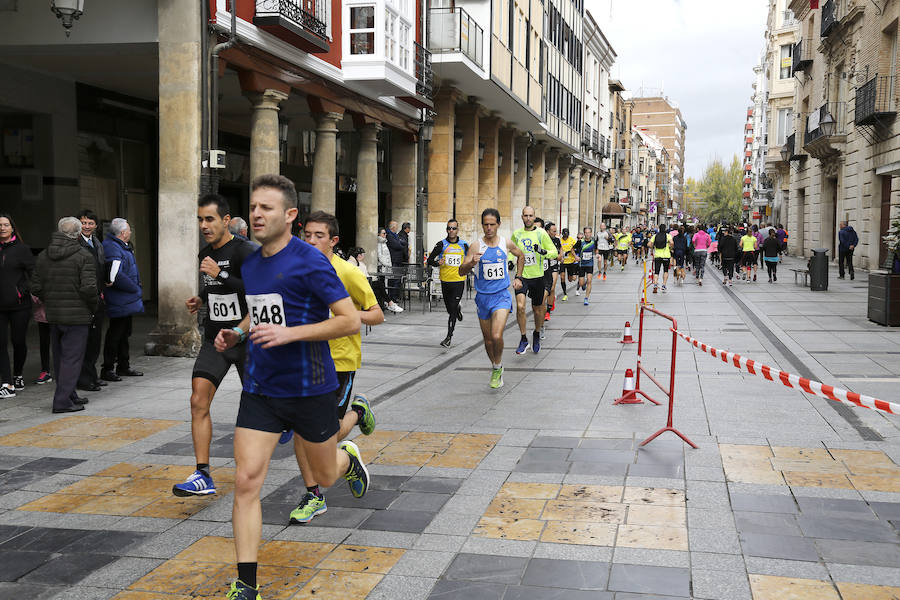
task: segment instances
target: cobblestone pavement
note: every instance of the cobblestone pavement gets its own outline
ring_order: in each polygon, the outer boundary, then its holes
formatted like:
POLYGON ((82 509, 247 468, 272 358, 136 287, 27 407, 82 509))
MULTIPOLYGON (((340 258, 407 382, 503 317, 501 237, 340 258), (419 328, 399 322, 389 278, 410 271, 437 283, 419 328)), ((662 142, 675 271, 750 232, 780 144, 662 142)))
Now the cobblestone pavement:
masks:
MULTIPOLYGON (((409 310, 364 336, 364 363, 355 387, 374 400, 379 426, 372 436, 356 436, 373 478, 373 489, 357 501, 342 484, 326 492, 328 511, 304 527, 286 523, 303 490, 290 449, 279 447, 263 489, 262 598, 322 598, 514 600, 695 598, 708 600, 885 599, 900 597, 900 418, 839 404, 754 377, 678 342, 674 423, 700 447, 692 450, 669 432, 642 448, 639 442, 665 424, 666 405, 614 405, 626 368, 635 366, 636 345, 619 345, 625 320, 634 324, 641 268, 633 265, 595 283, 590 307, 570 290, 568 303, 559 303, 540 354, 515 355, 516 326, 506 329, 505 388, 489 390, 489 371, 470 298, 452 348, 440 348, 446 321, 443 311, 409 310)), ((140 357, 133 364, 147 374, 91 394, 87 411, 73 416, 50 415, 51 386, 29 387, 0 410, 0 598, 131 599, 221 598, 235 574, 230 521, 234 465, 232 438, 240 384, 232 372, 213 403, 212 469, 219 491, 216 497, 176 499, 169 489, 194 469, 188 406, 191 359, 140 357)), ((778 284, 739 282, 727 289, 711 274, 700 289, 692 281, 649 298, 694 338, 797 374, 896 402, 900 375, 900 333, 866 321, 866 279, 832 281, 829 292, 813 292, 792 284, 787 261, 778 284)), ((672 338, 665 320, 647 317, 643 365, 667 382, 672 338)))

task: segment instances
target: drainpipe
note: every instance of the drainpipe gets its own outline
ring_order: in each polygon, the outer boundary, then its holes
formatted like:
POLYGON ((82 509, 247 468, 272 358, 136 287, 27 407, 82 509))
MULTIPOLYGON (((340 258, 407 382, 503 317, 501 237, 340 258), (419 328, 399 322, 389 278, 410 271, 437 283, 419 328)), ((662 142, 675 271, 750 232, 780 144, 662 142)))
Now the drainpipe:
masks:
MULTIPOLYGON (((236 0, 230 0, 230 14, 231 18, 229 36, 227 40, 214 46, 211 53, 210 82, 209 88, 210 92, 209 103, 210 110, 209 121, 209 149, 215 149, 218 144, 218 83, 219 53, 236 45, 238 41, 236 30, 236 0)), ((211 177, 211 192, 218 192, 218 177, 211 177)), ((207 153, 206 160, 210 158, 207 153)))
MULTIPOLYGON (((209 72, 205 69, 201 69, 200 74, 203 99, 201 106, 201 173, 200 194, 204 195, 210 192, 210 169, 203 164, 208 160, 209 152, 209 107, 208 103, 209 89, 209 72)), ((201 2, 201 56, 206 58, 209 48, 209 38, 210 32, 208 28, 209 18, 209 7, 207 2, 201 2)))

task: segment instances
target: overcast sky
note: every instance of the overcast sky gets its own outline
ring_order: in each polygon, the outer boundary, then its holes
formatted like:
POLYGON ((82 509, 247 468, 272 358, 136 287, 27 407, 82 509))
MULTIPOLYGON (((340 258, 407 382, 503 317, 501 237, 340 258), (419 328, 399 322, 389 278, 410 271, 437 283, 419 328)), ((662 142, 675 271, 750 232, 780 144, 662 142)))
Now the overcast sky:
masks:
POLYGON ((628 90, 636 93, 642 85, 646 88, 663 88, 664 94, 677 103, 687 124, 685 166, 686 176, 699 178, 708 162, 717 156, 728 162, 734 154, 742 151, 743 127, 752 92, 753 70, 763 48, 767 8, 767 0, 585 0, 585 8, 592 13, 617 54, 617 63, 612 70, 613 77, 619 78, 628 90))

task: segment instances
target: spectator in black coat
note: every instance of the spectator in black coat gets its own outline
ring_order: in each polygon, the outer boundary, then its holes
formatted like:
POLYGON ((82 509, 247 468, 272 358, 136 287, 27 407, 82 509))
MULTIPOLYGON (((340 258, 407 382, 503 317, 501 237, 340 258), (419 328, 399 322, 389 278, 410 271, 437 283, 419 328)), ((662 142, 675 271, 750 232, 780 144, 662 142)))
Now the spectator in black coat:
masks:
POLYGON ((21 239, 11 215, 0 212, 0 398, 14 398, 17 390, 24 389, 24 379, 22 374, 27 355, 26 334, 32 306, 29 281, 34 267, 34 257, 30 249, 21 239), (11 371, 7 345, 7 337, 11 337, 13 349, 13 367, 11 371))
POLYGON ((853 253, 855 248, 858 244, 858 236, 853 227, 846 221, 840 223, 841 228, 838 235, 839 241, 839 278, 844 279, 845 275, 844 266, 846 261, 851 281, 855 278, 853 264, 853 253))
MULTIPOLYGON (((408 249, 408 242, 404 242, 398 232, 398 223, 392 219, 388 224, 386 233, 387 237, 387 244, 391 259, 392 268, 396 271, 402 268, 406 260, 408 249)), ((391 301, 397 303, 401 302, 400 279, 393 279, 388 281, 387 291, 391 301)))
POLYGON ((405 251, 405 263, 410 263, 410 250, 409 235, 411 232, 411 224, 408 222, 404 222, 401 226, 399 234, 398 234, 403 244, 406 246, 405 251))
POLYGON ((104 273, 105 256, 101 240, 95 235, 99 219, 93 211, 87 209, 78 214, 82 227, 78 242, 93 256, 97 283, 98 305, 89 328, 88 336, 82 368, 77 385, 78 389, 90 391, 98 391, 107 383, 99 379, 96 364, 100 354, 102 341, 102 326, 105 315, 104 304, 104 280, 101 274, 104 273))
POLYGON ((32 281, 32 293, 44 303, 48 321, 51 325, 51 339, 56 389, 53 400, 53 413, 65 413, 83 410, 87 400, 78 397, 75 390, 81 369, 90 328, 99 300, 97 289, 96 270, 93 254, 80 245, 81 223, 76 217, 63 217, 58 224, 58 231, 52 234, 50 245, 38 257, 32 281))

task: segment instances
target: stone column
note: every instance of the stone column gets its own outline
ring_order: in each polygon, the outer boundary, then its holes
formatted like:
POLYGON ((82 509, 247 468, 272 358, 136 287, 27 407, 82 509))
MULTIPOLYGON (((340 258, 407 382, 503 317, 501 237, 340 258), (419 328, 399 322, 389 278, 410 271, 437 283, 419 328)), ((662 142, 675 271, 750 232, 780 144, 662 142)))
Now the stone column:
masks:
MULTIPOLYGON (((530 148, 530 165, 526 165, 526 177, 528 176, 527 172, 530 168, 531 172, 527 202, 529 206, 533 207, 536 212, 540 212, 543 206, 546 178, 546 161, 547 157, 546 146, 543 144, 538 144, 530 148)), ((516 219, 520 218, 518 213, 510 216, 516 219)))
POLYGON ((335 112, 313 114, 316 120, 316 141, 314 158, 311 203, 311 212, 320 210, 335 215, 336 191, 336 143, 337 125, 343 118, 343 114, 335 112))
POLYGON ((588 226, 594 228, 590 218, 588 185, 589 173, 584 169, 578 167, 575 174, 576 178, 573 185, 577 187, 573 192, 573 196, 577 196, 577 207, 573 207, 574 201, 570 199, 570 215, 572 215, 574 210, 581 228, 588 226))
POLYGON ((455 216, 459 221, 460 235, 468 239, 474 239, 481 231, 480 224, 476 223, 477 197, 479 186, 478 146, 479 140, 479 117, 480 107, 474 103, 469 103, 458 106, 456 115, 457 127, 461 132, 463 138, 461 151, 456 153, 455 176, 456 187, 455 206, 455 216))
POLYGON ((377 142, 378 134, 381 128, 380 123, 369 123, 358 129, 360 138, 357 162, 356 221, 356 245, 365 249, 368 254, 377 251, 376 241, 378 226, 378 183, 377 142))
MULTIPOLYGON (((479 154, 481 144, 485 145, 482 159, 478 161, 478 182, 474 214, 476 222, 480 220, 481 211, 489 207, 498 208, 498 190, 499 180, 498 165, 500 120, 495 117, 480 117, 479 122, 479 154)), ((475 228, 478 232, 477 222, 475 228)))
POLYGON ((427 158, 428 226, 425 238, 426 248, 430 247, 445 235, 445 224, 453 213, 453 207, 455 172, 454 130, 456 125, 455 108, 459 95, 457 91, 448 86, 444 86, 434 99, 434 128, 431 142, 426 145, 427 158))
POLYGON ((266 89, 261 92, 253 92, 245 94, 252 103, 250 145, 250 181, 261 174, 280 174, 279 137, 279 124, 278 120, 279 104, 288 98, 288 94, 282 91, 274 89, 266 89))
POLYGON ((541 203, 534 206, 537 215, 545 219, 557 220, 562 221, 560 218, 558 199, 559 169, 559 152, 555 150, 550 150, 546 152, 544 164, 545 168, 544 195, 541 203))
POLYGON ((509 212, 510 217, 520 214, 528 200, 527 195, 528 189, 528 154, 527 150, 531 139, 527 136, 519 136, 513 135, 514 157, 510 167, 513 172, 512 194, 509 212))
POLYGON ((571 164, 568 158, 562 158, 558 160, 557 187, 555 197, 554 217, 560 221, 565 223, 573 233, 577 230, 577 217, 574 221, 569 218, 568 206, 570 191, 570 180, 571 164))
MULTIPOLYGON (((416 185, 417 163, 417 146, 416 139, 411 133, 394 130, 391 137, 392 160, 391 167, 392 198, 391 207, 391 217, 399 223, 409 222, 413 226, 409 236, 410 250, 410 261, 416 263, 423 249, 415 247, 416 229, 416 185)), ((375 210, 377 214, 377 204, 375 210)))
MULTIPOLYGON (((201 36, 205 26, 200 21, 200 12, 193 3, 185 3, 178 0, 160 0, 158 4, 159 54, 159 175, 158 212, 166 217, 160 220, 158 228, 158 322, 145 347, 145 353, 172 356, 192 356, 199 350, 201 341, 195 317, 189 314, 184 305, 185 300, 197 294, 199 233, 196 221, 196 205, 200 190, 201 160, 201 71, 207 68, 206 57, 201 54, 201 36)), ((146 282, 150 280, 150 273, 143 273, 146 282)))
POLYGON ((572 165, 570 172, 568 195, 568 216, 570 224, 575 223, 579 230, 589 225, 587 220, 585 207, 583 206, 584 192, 582 184, 582 167, 572 165))
MULTIPOLYGON (((509 215, 512 211, 513 200, 515 151, 515 129, 504 127, 499 130, 498 153, 498 178, 497 201, 496 206, 502 215, 509 215), (499 159, 502 154, 502 161, 499 159)), ((503 219, 500 230, 506 235, 506 227, 508 219, 503 219)))

